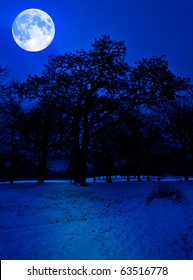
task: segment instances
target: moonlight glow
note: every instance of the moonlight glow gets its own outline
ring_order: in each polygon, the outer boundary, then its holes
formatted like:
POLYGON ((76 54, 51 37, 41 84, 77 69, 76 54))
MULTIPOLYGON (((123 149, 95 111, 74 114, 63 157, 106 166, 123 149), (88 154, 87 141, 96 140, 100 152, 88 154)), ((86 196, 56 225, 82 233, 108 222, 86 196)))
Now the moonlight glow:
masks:
POLYGON ((55 27, 53 21, 49 15, 43 11, 38 9, 29 9, 20 13, 15 19, 12 26, 12 34, 14 39, 18 46, 27 51, 34 52, 40 51, 46 48, 52 41, 55 35, 55 27))

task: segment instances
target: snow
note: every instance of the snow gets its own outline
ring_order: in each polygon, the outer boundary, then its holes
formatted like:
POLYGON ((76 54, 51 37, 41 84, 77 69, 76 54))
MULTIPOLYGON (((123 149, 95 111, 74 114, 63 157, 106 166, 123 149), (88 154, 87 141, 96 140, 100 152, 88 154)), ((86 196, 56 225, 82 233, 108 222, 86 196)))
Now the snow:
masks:
POLYGON ((87 187, 77 186, 62 182, 50 182, 40 186, 33 182, 18 183, 13 185, 0 184, 0 259, 43 260, 92 260, 96 259, 103 260, 130 260, 193 259, 193 182, 176 181, 162 182, 152 181, 148 182, 116 182, 112 184, 100 183, 93 183, 87 187), (147 197, 161 186, 179 189, 183 195, 184 199, 180 201, 175 201, 175 197, 167 198, 155 198, 147 204, 147 197))

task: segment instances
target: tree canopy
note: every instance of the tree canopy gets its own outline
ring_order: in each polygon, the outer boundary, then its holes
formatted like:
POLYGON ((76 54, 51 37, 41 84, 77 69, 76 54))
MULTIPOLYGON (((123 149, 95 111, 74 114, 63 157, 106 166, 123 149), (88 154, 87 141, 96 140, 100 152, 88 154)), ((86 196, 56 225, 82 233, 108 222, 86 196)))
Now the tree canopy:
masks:
MULTIPOLYGON (((49 56, 48 61, 40 75, 29 76, 23 84, 13 83, 8 86, 18 97, 22 105, 19 105, 20 109, 17 119, 20 124, 17 128, 20 141, 26 156, 33 155, 34 161, 38 163, 38 179, 41 184, 46 177, 48 162, 56 156, 67 160, 74 183, 85 184, 88 167, 94 165, 96 171, 96 166, 105 160, 109 163, 108 174, 112 173, 113 165, 126 166, 124 170, 136 168, 138 175, 144 170, 149 174, 148 164, 153 163, 153 154, 158 156, 156 149, 161 148, 160 142, 164 142, 163 138, 164 133, 159 121, 153 124, 154 113, 155 108, 163 108, 175 100, 178 93, 190 92, 192 88, 190 79, 178 77, 171 72, 165 56, 145 58, 138 61, 134 66, 130 66, 126 59, 126 50, 125 41, 115 42, 108 36, 104 35, 100 38, 94 40, 90 50, 86 51, 82 49, 73 53, 67 53, 55 56, 49 56)), ((0 68, 0 77, 6 73, 6 68, 0 68)))

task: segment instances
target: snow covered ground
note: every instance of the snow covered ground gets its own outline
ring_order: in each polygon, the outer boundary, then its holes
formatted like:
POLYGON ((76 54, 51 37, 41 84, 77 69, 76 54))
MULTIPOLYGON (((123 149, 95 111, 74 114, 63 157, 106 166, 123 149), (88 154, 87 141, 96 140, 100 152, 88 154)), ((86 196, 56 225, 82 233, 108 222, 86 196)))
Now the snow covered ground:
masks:
POLYGON ((66 260, 91 259, 108 260, 131 259, 135 260, 158 259, 193 259, 193 182, 182 182, 178 181, 160 182, 153 181, 143 182, 114 182, 113 184, 99 183, 92 184, 88 187, 75 186, 67 183, 49 183, 39 186, 35 183, 20 183, 12 186, 5 184, 0 184, 0 259, 35 259, 66 260), (151 196, 159 187, 180 189, 182 196, 182 200, 173 194, 170 198, 151 196))

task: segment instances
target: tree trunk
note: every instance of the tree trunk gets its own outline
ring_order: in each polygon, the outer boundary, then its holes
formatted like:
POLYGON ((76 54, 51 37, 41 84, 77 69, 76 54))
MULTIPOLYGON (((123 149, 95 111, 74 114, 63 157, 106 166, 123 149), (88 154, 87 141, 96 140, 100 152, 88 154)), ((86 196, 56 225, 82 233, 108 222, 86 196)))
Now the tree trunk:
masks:
POLYGON ((106 182, 108 183, 112 183, 112 159, 109 157, 107 157, 106 162, 106 182))
POLYGON ((127 156, 126 165, 126 170, 127 174, 126 178, 127 178, 127 182, 130 182, 130 176, 128 174, 129 174, 130 166, 129 159, 127 156))
POLYGON ((110 175, 106 175, 106 182, 108 183, 112 183, 112 176, 110 175))
POLYGON ((148 181, 150 181, 150 177, 151 169, 150 165, 151 167, 150 160, 147 160, 146 165, 146 170, 147 174, 146 179, 148 181))
POLYGON ((40 153, 39 155, 38 170, 38 183, 39 185, 43 184, 45 179, 46 179, 47 171, 47 157, 46 153, 40 153))
POLYGON ((13 184, 14 180, 15 162, 15 148, 14 133, 14 129, 12 129, 11 138, 11 150, 10 165, 10 184, 13 184))
POLYGON ((184 166, 184 180, 187 181, 189 180, 188 167, 187 159, 186 161, 185 159, 184 166))
POLYGON ((149 180, 150 182, 150 175, 148 173, 146 178, 148 182, 149 180))
POLYGON ((75 141, 75 161, 74 180, 74 184, 78 184, 85 185, 86 183, 86 174, 87 168, 86 163, 87 165, 88 150, 89 140, 90 128, 90 124, 88 118, 90 107, 88 106, 92 106, 90 104, 91 100, 87 101, 87 106, 85 106, 84 116, 83 127, 83 135, 82 140, 80 145, 80 121, 79 117, 75 117, 75 136, 76 134, 75 141))
POLYGON ((183 152, 184 152, 183 158, 184 172, 184 180, 187 181, 189 180, 188 164, 187 154, 188 152, 187 153, 187 148, 186 143, 183 148, 183 152))
POLYGON ((108 183, 112 183, 112 177, 110 173, 108 180, 108 183))
POLYGON ((95 184, 96 180, 96 160, 94 161, 93 170, 93 181, 95 184))
POLYGON ((14 182, 14 159, 11 159, 10 168, 10 184, 13 184, 14 182))
POLYGON ((136 156, 136 165, 137 179, 139 181, 141 181, 141 171, 140 160, 139 149, 137 149, 136 156))
POLYGON ((74 175, 74 182, 72 183, 76 184, 85 185, 86 183, 86 173, 87 169, 86 165, 87 161, 87 150, 81 150, 78 155, 76 155, 74 175))

